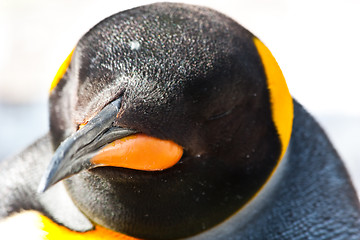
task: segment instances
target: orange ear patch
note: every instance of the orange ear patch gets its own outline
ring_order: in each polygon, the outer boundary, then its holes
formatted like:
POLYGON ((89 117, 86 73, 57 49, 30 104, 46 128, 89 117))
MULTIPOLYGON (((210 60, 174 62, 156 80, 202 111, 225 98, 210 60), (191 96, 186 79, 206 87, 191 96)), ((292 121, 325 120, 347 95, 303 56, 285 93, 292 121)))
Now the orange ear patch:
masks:
POLYGON ((254 37, 254 42, 262 61, 267 79, 267 83, 270 94, 271 109, 272 113, 272 118, 278 132, 282 146, 281 154, 280 159, 284 156, 291 137, 293 120, 293 100, 290 94, 284 77, 281 70, 272 54, 264 44, 258 39, 254 37))
POLYGON ((71 51, 71 52, 62 64, 56 74, 51 84, 50 91, 51 92, 57 85, 62 78, 63 76, 66 72, 70 64, 74 50, 71 51))
POLYGON ((157 171, 169 168, 176 164, 182 156, 183 152, 183 148, 174 142, 167 140, 163 140, 148 136, 144 134, 136 134, 115 141, 107 145, 102 149, 90 161, 97 166, 110 166, 127 168, 148 171, 157 171))

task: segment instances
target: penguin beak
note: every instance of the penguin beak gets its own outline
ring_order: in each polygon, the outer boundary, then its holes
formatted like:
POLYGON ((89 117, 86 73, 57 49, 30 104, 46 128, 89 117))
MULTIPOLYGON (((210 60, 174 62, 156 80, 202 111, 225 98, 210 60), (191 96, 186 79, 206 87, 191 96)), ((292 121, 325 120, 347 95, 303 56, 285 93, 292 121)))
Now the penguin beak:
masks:
POLYGON ((179 161, 183 153, 182 147, 169 140, 163 140, 148 136, 144 134, 140 134, 135 130, 122 128, 113 125, 120 108, 121 99, 117 99, 106 106, 93 118, 76 132, 60 144, 39 184, 38 192, 42 193, 54 184, 83 170, 104 166, 122 167, 148 171, 161 170, 171 167, 179 161))
POLYGON ((116 139, 125 137, 135 133, 135 131, 112 126, 113 123, 119 110, 121 99, 117 99, 109 104, 104 108, 92 119, 84 126, 64 141, 63 141, 55 152, 49 166, 48 167, 40 182, 38 189, 39 192, 44 192, 51 186, 63 179, 79 172, 84 169, 88 169, 92 167, 89 160, 94 156, 94 151, 106 144, 116 139))

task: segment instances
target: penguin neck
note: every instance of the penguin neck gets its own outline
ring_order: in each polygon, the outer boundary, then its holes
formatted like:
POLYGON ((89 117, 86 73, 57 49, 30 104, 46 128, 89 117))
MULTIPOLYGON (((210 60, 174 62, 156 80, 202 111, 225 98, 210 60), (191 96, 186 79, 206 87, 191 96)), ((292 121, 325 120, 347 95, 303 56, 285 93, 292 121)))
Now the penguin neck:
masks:
POLYGON ((273 199, 273 197, 283 178, 285 170, 289 160, 288 160, 291 153, 290 147, 288 147, 285 152, 284 156, 282 158, 278 163, 272 172, 270 176, 266 182, 252 198, 245 205, 226 220, 213 228, 212 228, 205 232, 190 238, 187 240, 225 239, 229 236, 229 240, 236 233, 242 232, 244 230, 251 227, 251 223, 253 219, 256 219, 258 215, 262 213, 267 207, 270 203, 269 199, 273 199))

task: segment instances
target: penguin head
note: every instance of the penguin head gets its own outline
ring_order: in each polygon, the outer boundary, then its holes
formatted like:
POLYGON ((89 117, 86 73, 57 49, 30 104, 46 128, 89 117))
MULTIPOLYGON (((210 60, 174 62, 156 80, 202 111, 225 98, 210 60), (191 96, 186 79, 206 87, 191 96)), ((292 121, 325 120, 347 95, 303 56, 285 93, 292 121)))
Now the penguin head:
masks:
POLYGON ((291 134, 292 114, 292 100, 278 66, 264 45, 248 31, 228 17, 207 8, 180 4, 161 3, 144 6, 118 13, 102 21, 83 36, 61 68, 53 83, 50 95, 50 130, 55 151, 54 156, 40 185, 42 191, 62 180, 76 205, 93 222, 118 232, 141 238, 158 239, 176 239, 198 234, 224 221, 243 207, 264 185, 285 152, 291 134))

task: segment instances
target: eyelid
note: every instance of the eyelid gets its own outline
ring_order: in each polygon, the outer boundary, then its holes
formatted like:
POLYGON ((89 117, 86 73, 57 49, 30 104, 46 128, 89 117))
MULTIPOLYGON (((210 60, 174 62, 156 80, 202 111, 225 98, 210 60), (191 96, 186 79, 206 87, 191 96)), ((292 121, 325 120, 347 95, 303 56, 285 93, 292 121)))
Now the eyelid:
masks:
POLYGON ((95 112, 94 116, 86 120, 83 120, 81 123, 80 121, 76 124, 78 125, 77 127, 77 131, 84 127, 90 120, 91 122, 91 119, 95 116, 103 109, 108 105, 111 104, 116 104, 116 106, 118 109, 119 110, 121 106, 122 100, 122 96, 121 96, 116 100, 109 101, 111 102, 107 104, 101 109, 96 113, 95 112))

